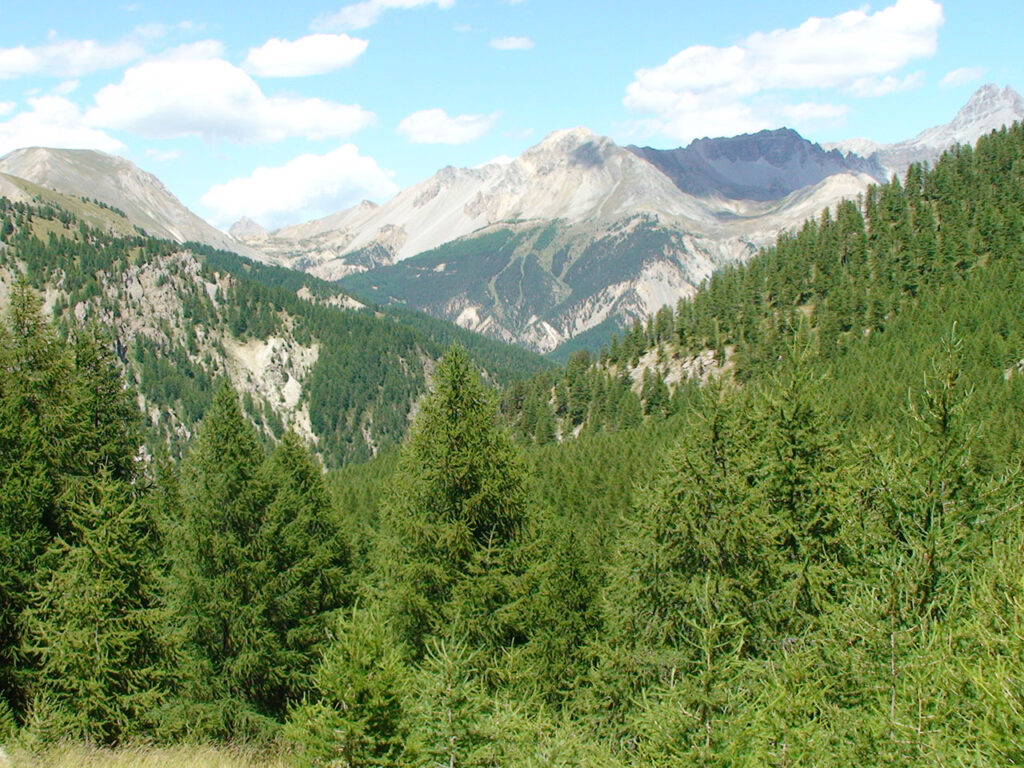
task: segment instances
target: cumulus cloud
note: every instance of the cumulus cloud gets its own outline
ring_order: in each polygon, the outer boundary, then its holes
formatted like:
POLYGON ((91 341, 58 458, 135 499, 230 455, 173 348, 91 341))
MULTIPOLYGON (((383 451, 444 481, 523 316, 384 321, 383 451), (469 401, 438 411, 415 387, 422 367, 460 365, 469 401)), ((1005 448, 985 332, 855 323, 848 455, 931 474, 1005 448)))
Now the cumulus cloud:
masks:
POLYGON ((247 73, 229 63, 218 59, 147 61, 128 70, 120 83, 104 87, 94 96, 95 104, 85 116, 90 125, 133 132, 149 138, 168 138, 197 135, 207 139, 226 139, 234 141, 277 141, 292 137, 301 137, 314 140, 347 136, 373 123, 376 116, 357 105, 346 105, 315 98, 267 97, 247 73))
POLYGON ((315 21, 313 25, 314 29, 319 31, 363 29, 372 26, 385 11, 395 9, 411 9, 427 5, 435 5, 443 10, 453 7, 455 0, 366 0, 362 2, 345 6, 335 13, 322 16, 315 21))
POLYGON ((243 216, 247 216, 272 229, 298 221, 321 216, 350 207, 365 199, 385 200, 399 191, 390 172, 381 169, 373 158, 361 156, 357 147, 347 143, 324 155, 305 154, 295 158, 283 166, 257 168, 250 177, 236 179, 214 186, 201 198, 201 202, 211 213, 210 219, 224 228, 243 216))
POLYGON ((344 34, 314 34, 292 41, 288 41, 275 38, 268 40, 262 47, 250 49, 242 66, 248 73, 265 77, 297 77, 322 74, 350 65, 367 49, 368 41, 344 34))
POLYGON ((480 138, 491 129, 499 117, 497 113, 486 115, 461 115, 450 118, 443 109, 430 109, 416 112, 403 119, 397 128, 397 132, 407 137, 414 144, 450 144, 455 145, 468 143, 480 138))
MULTIPOLYGON (((623 101, 632 110, 654 116, 646 122, 647 128, 684 141, 706 135, 729 135, 774 126, 788 92, 803 90, 838 90, 854 96, 875 96, 920 84, 919 74, 901 78, 893 74, 913 60, 935 54, 938 30, 944 20, 941 5, 934 0, 897 0, 893 5, 873 13, 856 9, 831 18, 811 18, 796 28, 754 33, 731 47, 694 46, 681 51, 663 65, 637 71, 623 101)), ((841 107, 825 103, 805 107, 805 112, 835 115, 841 107)))
POLYGON ((149 57, 148 61, 182 61, 223 58, 225 50, 224 44, 220 41, 211 38, 168 48, 155 55, 149 57))
POLYGON ((0 48, 0 79, 11 79, 23 76, 40 75, 64 78, 74 78, 96 71, 123 66, 141 58, 146 51, 135 41, 124 41, 105 46, 91 40, 68 40, 51 42, 45 45, 31 48, 23 45, 10 48, 0 48))
POLYGON ((529 37, 519 37, 511 36, 492 39, 489 44, 492 48, 499 50, 528 50, 534 48, 534 43, 529 37))
POLYGON ((121 142, 100 130, 84 125, 81 110, 74 103, 58 95, 47 95, 28 99, 29 110, 18 113, 5 122, 0 123, 0 156, 15 149, 32 146, 85 149, 96 149, 111 153, 123 152, 125 148, 121 142))
POLYGON ((981 80, 985 73, 984 67, 962 67, 949 72, 941 79, 940 85, 944 87, 954 87, 969 84, 981 80))

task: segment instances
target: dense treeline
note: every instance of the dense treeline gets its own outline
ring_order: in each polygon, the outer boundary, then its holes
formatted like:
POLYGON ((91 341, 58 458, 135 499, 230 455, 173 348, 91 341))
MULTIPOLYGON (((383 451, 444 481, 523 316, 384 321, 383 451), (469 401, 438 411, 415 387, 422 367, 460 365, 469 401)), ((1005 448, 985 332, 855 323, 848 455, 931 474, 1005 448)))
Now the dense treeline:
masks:
MULTIPOLYGON (((636 344, 637 359, 718 357, 718 375, 671 390, 654 376, 627 384, 611 349, 602 369, 580 354, 562 371, 496 392, 484 382, 465 351, 453 346, 440 363, 411 434, 396 453, 325 476, 306 446, 288 435, 268 454, 229 387, 219 385, 199 431, 180 462, 137 463, 127 395, 101 345, 86 339, 66 341, 39 317, 38 302, 24 284, 16 290, 0 347, 2 571, 0 729, 29 742, 67 735, 102 742, 251 739, 302 765, 536 766, 841 765, 1014 765, 1024 762, 1024 512, 1021 508, 1024 394, 1021 273, 1024 200, 1006 190, 998 215, 981 211, 1003 176, 1024 169, 1024 131, 1016 127, 907 175, 933 190, 957 168, 959 189, 906 207, 914 243, 938 235, 932 261, 917 257, 904 239, 855 207, 811 225, 648 324, 668 344, 636 344), (822 237, 856 211, 860 222, 844 242, 865 244, 862 268, 825 252, 822 237), (948 216, 964 219, 963 255, 942 257, 948 216), (732 282, 707 321, 695 310, 732 282), (827 312, 845 280, 847 313, 827 312), (762 280, 762 304, 738 289, 762 280)), ((865 197, 900 211, 915 182, 872 189, 865 197)))

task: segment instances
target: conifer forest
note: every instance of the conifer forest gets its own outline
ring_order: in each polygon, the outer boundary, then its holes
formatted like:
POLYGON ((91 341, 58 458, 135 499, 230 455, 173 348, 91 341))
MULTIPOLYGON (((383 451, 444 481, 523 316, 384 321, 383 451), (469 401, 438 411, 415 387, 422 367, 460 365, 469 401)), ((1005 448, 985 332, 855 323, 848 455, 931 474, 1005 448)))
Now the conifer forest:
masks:
MULTIPOLYGON (((98 269, 170 258, 174 244, 91 232, 65 212, 2 201, 3 261, 22 265, 0 332, 0 740, 15 759, 67 741, 106 747, 243 744, 288 766, 1010 766, 1024 763, 1024 128, 1015 125, 822 213, 749 261, 717 272, 696 294, 619 334, 598 353, 575 351, 563 366, 448 331, 424 317, 393 318, 316 304, 294 330, 336 344, 314 370, 308 411, 321 439, 313 445, 228 383, 215 366, 185 370, 202 348, 169 360, 155 341, 122 351, 99 322, 81 322, 67 308, 99 292, 98 269), (156 426, 139 408, 139 400, 172 404, 186 430, 156 426), (57 262, 75 302, 47 295, 57 262), (434 349, 441 361, 427 371, 397 364, 434 349), (371 442, 363 416, 375 412, 371 442)), ((289 275, 209 251, 201 268, 237 273, 232 309, 216 321, 202 293, 187 307, 189 322, 222 323, 261 339, 297 301, 289 275)))

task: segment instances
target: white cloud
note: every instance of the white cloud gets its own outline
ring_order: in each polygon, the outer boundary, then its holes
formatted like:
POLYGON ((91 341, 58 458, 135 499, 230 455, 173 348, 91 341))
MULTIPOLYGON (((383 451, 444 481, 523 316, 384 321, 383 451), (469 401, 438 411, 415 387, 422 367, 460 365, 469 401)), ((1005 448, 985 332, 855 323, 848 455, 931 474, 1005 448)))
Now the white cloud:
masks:
POLYGON ((502 37, 492 39, 489 44, 493 48, 500 50, 528 50, 534 48, 534 43, 530 38, 524 37, 502 37))
POLYGON ((11 113, 15 110, 16 106, 15 102, 11 102, 0 102, 0 116, 5 116, 11 113))
POLYGON ((278 141, 290 137, 301 137, 313 140, 346 136, 373 123, 376 116, 357 105, 345 105, 316 98, 268 97, 245 72, 225 61, 214 59, 146 62, 128 70, 119 84, 104 87, 95 96, 95 106, 85 115, 90 125, 128 131, 152 138, 167 138, 195 135, 208 139, 226 139, 236 141, 278 141))
POLYGON ((395 9, 411 9, 427 5, 435 5, 441 9, 447 9, 453 6, 455 0, 366 0, 362 2, 345 6, 335 13, 322 16, 315 21, 313 25, 314 29, 323 31, 340 29, 345 30, 363 29, 372 26, 385 11, 395 9))
POLYGON ((491 129, 499 117, 498 112, 487 115, 460 115, 456 117, 449 117, 443 109, 430 109, 416 112, 403 119, 397 128, 397 132, 407 137, 412 143, 423 144, 465 144, 480 138, 491 129))
POLYGON ((218 59, 224 56, 225 48, 223 42, 212 39, 205 39, 168 48, 153 56, 149 57, 148 61, 181 61, 211 59, 218 59))
POLYGON ((0 79, 10 79, 30 75, 41 75, 65 78, 73 78, 95 71, 123 66, 142 57, 144 53, 142 46, 132 41, 124 41, 105 46, 91 40, 68 40, 52 42, 42 46, 30 48, 23 45, 11 48, 0 48, 0 79))
POLYGON ((0 124, 0 156, 15 149, 31 146, 88 149, 96 149, 111 153, 123 152, 125 148, 121 142, 101 131, 84 124, 81 111, 75 104, 60 96, 48 95, 27 99, 31 110, 18 113, 9 120, 0 124))
MULTIPOLYGON (((633 111, 654 115, 645 123, 648 128, 684 141, 704 135, 729 135, 773 126, 784 111, 786 92, 805 90, 837 90, 856 96, 876 96, 921 84, 918 73, 901 78, 893 74, 913 60, 934 55, 937 44, 937 33, 944 20, 941 5, 934 0, 896 0, 895 4, 871 14, 864 10, 849 11, 832 18, 811 18, 796 28, 754 33, 731 47, 690 46, 660 66, 637 71, 623 101, 633 111)), ((835 116, 839 107, 821 104, 818 111, 835 116)))
POLYGON ((824 103, 803 102, 796 104, 786 104, 779 107, 780 113, 785 117, 787 122, 798 124, 810 122, 832 122, 840 120, 848 114, 849 108, 844 105, 836 105, 824 103))
POLYGON ((856 80, 846 89, 854 96, 867 98, 878 97, 919 87, 924 84, 924 72, 918 71, 901 78, 891 76, 881 77, 867 77, 856 80))
POLYGON ((291 42, 275 38, 268 40, 261 48, 251 48, 242 66, 248 73, 265 77, 297 77, 322 74, 351 65, 366 49, 368 44, 366 40, 350 37, 345 34, 313 34, 291 42))
POLYGON ((981 80, 985 73, 984 67, 962 67, 949 72, 940 80, 940 85, 944 87, 954 87, 969 84, 981 80))
POLYGON ((212 187, 201 199, 201 203, 211 211, 211 220, 224 228, 243 216, 247 216, 270 228, 321 216, 350 207, 365 199, 385 200, 399 191, 390 172, 381 169, 373 158, 361 156, 357 146, 346 144, 324 155, 305 154, 295 158, 283 166, 258 168, 248 177, 235 179, 212 187))
POLYGON ((51 93, 58 95, 65 96, 76 91, 80 83, 78 79, 71 79, 63 82, 51 89, 51 93))

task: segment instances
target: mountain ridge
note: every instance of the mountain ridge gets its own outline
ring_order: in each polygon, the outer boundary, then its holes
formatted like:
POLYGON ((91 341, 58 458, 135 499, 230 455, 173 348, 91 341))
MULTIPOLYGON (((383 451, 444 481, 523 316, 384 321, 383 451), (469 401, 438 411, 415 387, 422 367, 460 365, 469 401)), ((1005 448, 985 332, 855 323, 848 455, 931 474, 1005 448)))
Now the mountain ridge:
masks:
POLYGON ((932 162, 950 143, 969 142, 1001 125, 1024 118, 1024 100, 1012 88, 980 87, 949 124, 933 127, 904 142, 887 146, 861 139, 823 147, 786 128, 718 139, 700 139, 672 150, 622 146, 581 126, 555 131, 514 159, 472 168, 446 167, 380 205, 367 201, 322 218, 270 231, 249 219, 235 223, 228 235, 211 227, 185 208, 157 179, 120 158, 79 150, 25 149, 0 158, 0 171, 80 197, 94 198, 125 213, 127 221, 158 237, 199 242, 332 281, 343 280, 377 301, 404 303, 475 330, 546 353, 577 335, 608 323, 623 325, 656 311, 666 299, 685 298, 718 267, 751 256, 782 233, 917 161, 932 162), (440 293, 428 297, 413 281, 434 286, 440 293), (436 271, 425 277, 421 264, 430 262, 436 271))
POLYGON ((192 241, 235 252, 256 260, 265 261, 266 255, 218 230, 183 205, 156 176, 141 169, 127 159, 94 150, 56 149, 41 147, 29 147, 12 151, 0 159, 0 172, 73 196, 94 198, 125 213, 128 219, 151 236, 180 243, 192 241))

